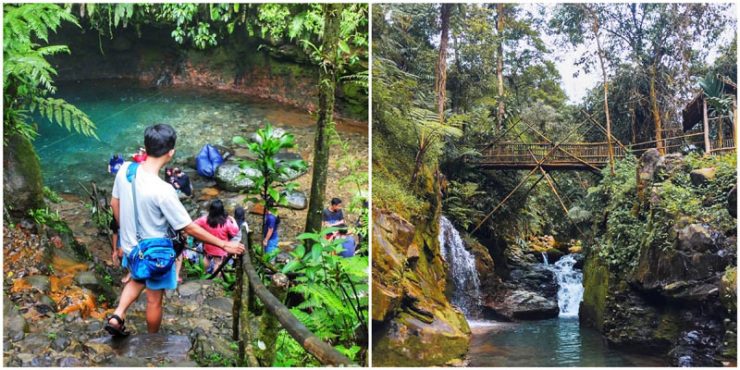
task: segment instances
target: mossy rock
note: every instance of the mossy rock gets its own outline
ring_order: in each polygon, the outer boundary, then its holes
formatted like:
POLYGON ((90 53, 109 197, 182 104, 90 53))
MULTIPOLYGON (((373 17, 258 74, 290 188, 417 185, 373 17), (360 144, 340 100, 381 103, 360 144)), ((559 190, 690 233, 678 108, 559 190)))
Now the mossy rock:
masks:
POLYGON ((35 151, 30 141, 19 135, 8 136, 4 148, 3 172, 4 186, 4 205, 13 217, 26 217, 29 210, 36 209, 44 207, 43 192, 43 184, 40 163, 35 151))
POLYGON ((586 258, 584 266, 584 274, 583 281, 584 289, 583 300, 581 304, 579 317, 580 321, 584 326, 593 327, 600 331, 603 331, 607 297, 609 293, 609 272, 607 266, 600 261, 597 254, 593 253, 586 258))

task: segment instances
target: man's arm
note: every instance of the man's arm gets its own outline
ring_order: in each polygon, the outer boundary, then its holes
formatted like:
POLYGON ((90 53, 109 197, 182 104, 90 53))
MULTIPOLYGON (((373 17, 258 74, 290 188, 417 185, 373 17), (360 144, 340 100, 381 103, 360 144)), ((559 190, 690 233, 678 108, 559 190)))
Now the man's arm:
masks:
POLYGON ((268 242, 273 234, 274 228, 268 228, 267 232, 264 239, 263 240, 263 246, 267 246, 268 242))
POLYGON ((112 197, 111 200, 111 207, 113 212, 113 216, 118 224, 120 225, 119 215, 120 209, 120 201, 118 198, 112 197))
POLYGON ((201 241, 218 247, 224 249, 227 253, 240 255, 244 253, 245 249, 244 245, 238 242, 224 241, 217 238, 192 221, 190 224, 186 226, 183 230, 188 234, 201 241))

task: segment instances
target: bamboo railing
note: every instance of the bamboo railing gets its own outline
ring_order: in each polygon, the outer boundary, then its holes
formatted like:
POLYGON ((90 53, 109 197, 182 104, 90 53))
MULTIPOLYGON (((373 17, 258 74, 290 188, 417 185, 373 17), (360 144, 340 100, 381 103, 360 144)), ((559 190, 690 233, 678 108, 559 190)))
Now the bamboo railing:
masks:
MULTIPOLYGON (((494 145, 487 145, 481 151, 479 157, 466 159, 469 163, 482 167, 494 169, 518 169, 535 168, 544 157, 545 159, 541 166, 550 169, 587 169, 602 168, 609 164, 609 153, 608 142, 584 142, 555 144, 551 143, 533 143, 501 142, 494 145)), ((689 134, 665 138, 660 141, 666 153, 690 151, 705 148, 704 136, 703 132, 689 134)), ((640 143, 630 144, 625 147, 619 146, 613 146, 615 160, 623 158, 629 153, 639 155, 646 150, 657 147, 657 141, 653 140, 640 143)), ((736 150, 735 141, 733 137, 711 140, 709 153, 720 153, 736 150)))
MULTIPOLYGON (((287 277, 281 274, 273 275, 272 283, 269 289, 263 283, 253 264, 250 235, 242 225, 242 243, 246 246, 244 255, 237 258, 237 280, 234 295, 234 318, 233 339, 238 341, 240 360, 248 366, 271 366, 272 363, 260 363, 251 344, 261 339, 258 333, 253 333, 250 327, 250 316, 255 310, 255 298, 259 299, 271 317, 267 318, 273 326, 279 324, 309 353, 317 359, 322 365, 335 366, 356 366, 349 359, 327 343, 322 341, 302 324, 278 298, 275 294, 284 297, 287 292, 287 286, 278 282, 280 278, 276 279, 276 275, 280 275, 287 283, 287 277)), ((272 350, 274 355, 274 341, 272 348, 268 345, 266 350, 272 350)))

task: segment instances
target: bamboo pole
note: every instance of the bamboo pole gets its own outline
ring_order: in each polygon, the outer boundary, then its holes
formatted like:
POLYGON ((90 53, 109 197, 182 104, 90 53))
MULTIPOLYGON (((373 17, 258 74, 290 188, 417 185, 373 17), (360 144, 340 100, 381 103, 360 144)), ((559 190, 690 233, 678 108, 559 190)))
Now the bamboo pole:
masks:
MULTIPOLYGON (((537 162, 535 166, 515 188, 507 195, 503 201, 483 218, 476 226, 472 231, 471 234, 478 230, 483 223, 506 201, 507 201, 510 196, 523 185, 523 184, 547 159, 560 145, 559 143, 554 145, 550 151, 546 154, 544 156, 541 161, 537 162)), ((582 126, 588 121, 583 121, 572 129, 565 137, 564 140, 566 140, 576 132, 582 126)))
POLYGON ((702 98, 703 104, 703 123, 704 133, 705 155, 709 155, 711 152, 711 145, 709 139, 709 127, 706 98, 702 98))

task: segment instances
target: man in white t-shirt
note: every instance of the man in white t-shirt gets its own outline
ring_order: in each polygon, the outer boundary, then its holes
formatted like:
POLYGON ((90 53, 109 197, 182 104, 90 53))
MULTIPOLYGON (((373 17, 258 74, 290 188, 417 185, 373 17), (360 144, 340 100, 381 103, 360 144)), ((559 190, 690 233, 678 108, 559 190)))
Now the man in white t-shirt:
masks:
MULTIPOLYGON (((135 174, 136 196, 138 208, 139 235, 142 239, 162 237, 167 237, 170 230, 182 231, 204 242, 220 247, 230 254, 242 254, 245 250, 243 245, 235 241, 224 242, 209 233, 193 222, 184 207, 180 202, 174 188, 159 177, 159 170, 173 158, 175 152, 176 132, 170 125, 159 124, 146 128, 144 141, 148 158, 140 164, 135 174)), ((162 306, 165 289, 174 289, 178 286, 174 263, 171 271, 161 277, 154 279, 138 280, 134 275, 124 287, 118 306, 105 325, 105 329, 114 336, 127 336, 124 324, 126 311, 131 304, 136 301, 145 287, 147 288, 147 299, 146 316, 148 333, 155 333, 159 330, 162 317, 162 306)), ((113 187, 111 203, 114 215, 120 226, 119 238, 124 254, 124 267, 128 264, 128 257, 137 244, 132 187, 127 175, 131 162, 127 162, 118 171, 113 187)))

